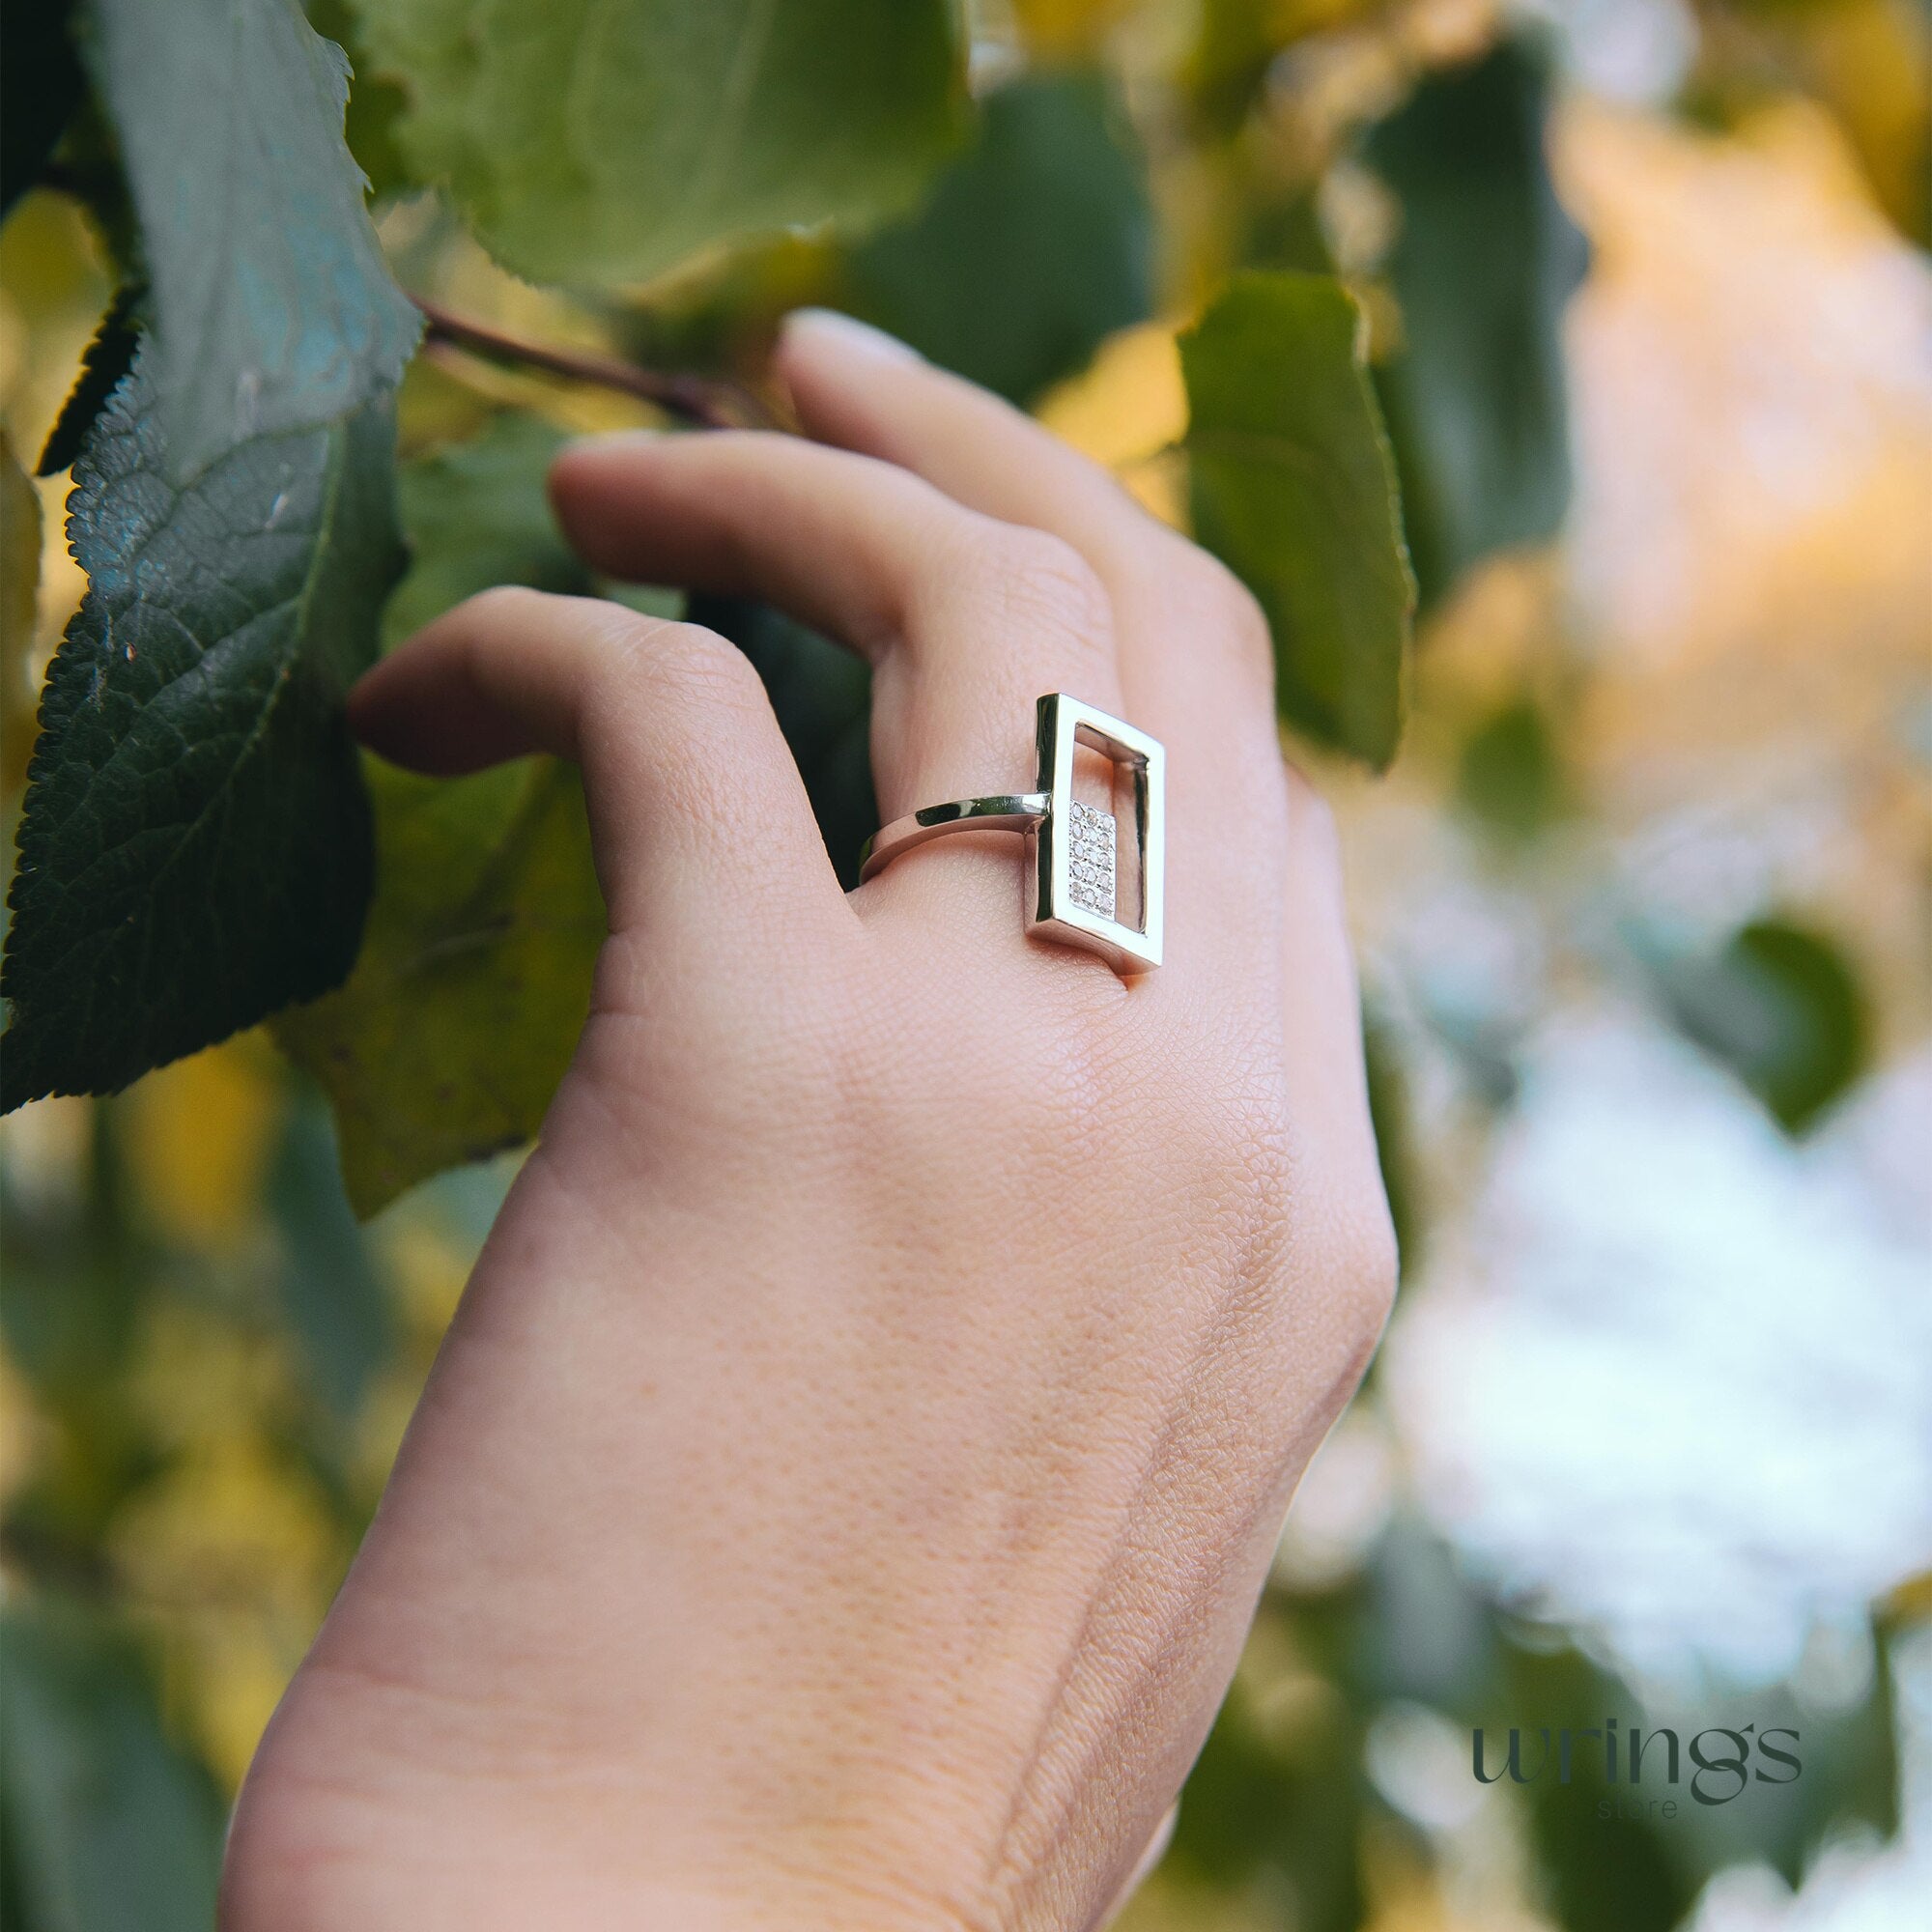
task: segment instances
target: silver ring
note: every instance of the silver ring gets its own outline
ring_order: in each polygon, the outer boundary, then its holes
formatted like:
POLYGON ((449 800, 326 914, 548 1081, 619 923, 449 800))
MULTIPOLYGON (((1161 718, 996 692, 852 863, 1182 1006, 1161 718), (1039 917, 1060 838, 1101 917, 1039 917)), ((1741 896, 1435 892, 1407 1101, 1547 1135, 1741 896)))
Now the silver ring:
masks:
POLYGON ((946 833, 1010 830, 1024 835, 1032 882, 1026 920, 1027 932, 1098 952, 1124 977, 1152 970, 1162 958, 1164 831, 1164 750, 1156 739, 1092 706, 1058 692, 1041 696, 1037 704, 1037 788, 1032 792, 993 794, 930 806, 894 821, 867 841, 861 855, 860 881, 869 880, 895 858, 946 833), (1111 812, 1073 797, 1075 744, 1102 753, 1113 763, 1115 811, 1111 812), (1134 835, 1135 876, 1123 895, 1119 879, 1120 808, 1124 804, 1134 835), (1122 918, 1122 897, 1132 902, 1136 917, 1122 918))

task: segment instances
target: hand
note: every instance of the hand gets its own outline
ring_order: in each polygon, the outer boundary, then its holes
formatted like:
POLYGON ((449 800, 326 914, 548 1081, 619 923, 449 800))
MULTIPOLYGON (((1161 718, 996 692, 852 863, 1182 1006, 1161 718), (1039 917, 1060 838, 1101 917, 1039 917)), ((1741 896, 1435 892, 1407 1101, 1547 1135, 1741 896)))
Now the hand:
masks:
POLYGON ((422 771, 454 774, 540 747, 582 763, 611 928, 582 1045, 477 1265, 355 1568, 263 1743, 237 1811, 223 1892, 226 1932, 1074 1928, 1097 1922, 1171 1805, 1232 1673, 1295 1479, 1363 1369, 1388 1307, 1394 1257, 1369 1124, 1331 821, 1278 755, 1264 624, 1233 579, 1023 415, 852 326, 808 316, 785 332, 778 365, 812 440, 746 433, 616 438, 573 448, 555 467, 554 497, 571 539, 605 572, 763 597, 862 650, 875 667, 872 757, 884 817, 960 795, 1031 787, 1034 699, 1062 689, 1152 731, 1169 752, 1168 963, 1127 982, 1095 956, 1023 935, 1017 839, 961 837, 903 857, 849 897, 840 892, 758 678, 727 641, 608 604, 497 589, 441 617, 357 686, 352 716, 377 752, 422 771))

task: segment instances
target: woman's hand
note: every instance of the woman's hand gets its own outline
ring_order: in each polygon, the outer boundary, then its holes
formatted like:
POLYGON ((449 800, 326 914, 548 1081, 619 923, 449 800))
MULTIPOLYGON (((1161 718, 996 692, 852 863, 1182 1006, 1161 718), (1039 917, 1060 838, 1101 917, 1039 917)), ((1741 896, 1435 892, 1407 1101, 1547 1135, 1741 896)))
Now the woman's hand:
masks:
POLYGON ((1232 1673, 1296 1476, 1359 1377, 1387 1311, 1394 1254, 1371 1140, 1330 820, 1278 755, 1264 624, 1231 577, 1024 416, 853 326, 809 316, 786 331, 779 363, 811 440, 745 433, 610 439, 566 453, 553 486, 569 535, 605 572, 766 598, 862 650, 875 668, 872 753, 882 813, 1031 784, 1035 698, 1061 689, 1150 730, 1168 748, 1167 964, 1128 982, 1094 955, 1023 936, 1020 844, 1009 834, 947 839, 842 895, 757 675, 729 642, 611 605, 498 589, 441 617, 357 687, 353 717, 370 746, 417 770, 452 774, 541 747, 582 763, 611 927, 581 1048, 474 1272, 356 1564, 262 1746, 238 1809, 224 1888, 225 1932, 544 1932, 1074 1928, 1097 1922, 1170 1807, 1232 1673))

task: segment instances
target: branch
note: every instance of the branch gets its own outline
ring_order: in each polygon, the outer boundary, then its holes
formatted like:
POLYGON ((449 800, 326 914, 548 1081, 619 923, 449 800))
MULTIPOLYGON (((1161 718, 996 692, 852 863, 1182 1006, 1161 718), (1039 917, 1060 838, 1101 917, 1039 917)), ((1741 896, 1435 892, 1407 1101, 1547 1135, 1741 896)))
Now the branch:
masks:
POLYGON ((429 300, 414 298, 426 320, 426 339, 451 345, 494 362, 538 369, 575 381, 596 384, 639 398, 701 428, 772 427, 775 419, 753 393, 739 384, 688 373, 653 370, 619 357, 528 342, 461 317, 429 300))

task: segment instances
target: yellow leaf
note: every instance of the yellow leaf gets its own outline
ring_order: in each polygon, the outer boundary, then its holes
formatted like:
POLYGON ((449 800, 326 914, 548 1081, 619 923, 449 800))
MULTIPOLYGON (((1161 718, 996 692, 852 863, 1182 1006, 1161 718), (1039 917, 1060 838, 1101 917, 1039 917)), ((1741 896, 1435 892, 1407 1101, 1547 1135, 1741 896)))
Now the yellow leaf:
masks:
POLYGON ((0 1354, 0 1499, 11 1499, 32 1474, 43 1425, 34 1410, 32 1391, 4 1354, 0 1354))
POLYGON ((348 1563, 352 1548, 323 1492, 298 1464, 256 1435, 230 1434, 192 1443, 118 1507, 107 1533, 105 1548, 126 1602, 163 1634, 170 1695, 222 1781, 232 1790, 239 1780, 348 1563))
POLYGON ((1013 13, 1029 45, 1047 56, 1066 56, 1089 51, 1122 11, 1122 0, 1013 0, 1013 13))
POLYGON ((260 1041, 245 1036, 149 1073, 128 1094, 127 1156, 150 1214, 166 1234, 187 1244, 215 1249, 233 1247, 247 1235, 281 1112, 279 1068, 260 1041))
POLYGON ((1840 119, 1868 174, 1879 202, 1907 234, 1923 241, 1927 222, 1927 125, 1932 116, 1932 41, 1923 12, 1909 0, 1850 0, 1850 4, 1812 10, 1802 16, 1810 36, 1809 60, 1821 93, 1840 119))
POLYGON ((35 695, 32 682, 42 540, 42 520, 39 495, 17 459, 10 435, 0 426, 0 783, 10 796, 22 781, 34 736, 35 695))
POLYGON ((79 204, 65 194, 34 188, 10 210, 0 240, 0 408, 28 459, 36 457, 72 384, 83 352, 112 294, 113 286, 98 242, 79 204))
POLYGON ((1151 322, 1122 331, 1105 341, 1089 369, 1050 391, 1038 405, 1038 418, 1071 445, 1115 471, 1123 485, 1153 515, 1177 528, 1185 527, 1185 473, 1177 447, 1187 428, 1188 409, 1174 330, 1151 322))
POLYGON ((1181 440, 1187 426, 1187 405, 1174 331, 1162 324, 1151 323, 1119 332, 1104 343, 1087 371, 1051 390, 1038 406, 1039 420, 1079 450, 1110 468, 1140 461, 1181 440))

